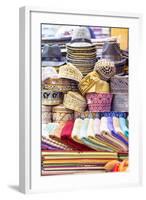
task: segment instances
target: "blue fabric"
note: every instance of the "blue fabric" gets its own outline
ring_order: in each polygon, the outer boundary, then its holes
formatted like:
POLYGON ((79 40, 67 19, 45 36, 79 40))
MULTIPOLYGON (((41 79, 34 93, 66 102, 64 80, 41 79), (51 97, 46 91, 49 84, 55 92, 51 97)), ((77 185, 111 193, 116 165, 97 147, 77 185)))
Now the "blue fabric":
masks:
POLYGON ((126 121, 125 118, 121 117, 119 118, 120 124, 120 126, 124 134, 128 139, 129 136, 129 131, 126 125, 126 121))
POLYGON ((111 132, 114 137, 121 141, 128 146, 128 142, 120 135, 116 132, 113 126, 113 124, 112 117, 107 117, 108 124, 108 128, 111 132))
POLYGON ((113 117, 113 116, 117 117, 121 117, 126 118, 127 117, 127 113, 125 112, 102 112, 104 113, 100 113, 101 118, 102 116, 107 117, 113 117))

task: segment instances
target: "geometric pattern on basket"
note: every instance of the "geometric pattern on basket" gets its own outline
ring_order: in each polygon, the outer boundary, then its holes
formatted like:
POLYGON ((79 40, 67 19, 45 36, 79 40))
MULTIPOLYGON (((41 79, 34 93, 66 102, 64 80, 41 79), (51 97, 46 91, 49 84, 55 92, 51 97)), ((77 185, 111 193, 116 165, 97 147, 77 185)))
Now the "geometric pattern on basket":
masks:
POLYGON ((116 75, 115 76, 111 78, 110 85, 112 94, 113 93, 128 93, 128 75, 124 76, 116 75))
POLYGON ((109 112, 111 110, 112 94, 110 93, 87 93, 86 95, 88 107, 89 109, 89 111, 94 112, 109 112))
POLYGON ((115 67, 114 62, 111 61, 106 59, 102 59, 98 61, 95 66, 94 70, 95 70, 100 74, 101 78, 101 79, 105 80, 109 80, 116 72, 116 68, 115 67))

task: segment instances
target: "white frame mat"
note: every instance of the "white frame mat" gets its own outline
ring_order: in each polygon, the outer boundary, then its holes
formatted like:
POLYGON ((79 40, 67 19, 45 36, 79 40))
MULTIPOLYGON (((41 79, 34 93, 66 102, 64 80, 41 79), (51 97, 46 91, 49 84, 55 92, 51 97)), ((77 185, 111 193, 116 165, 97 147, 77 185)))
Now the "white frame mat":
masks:
POLYGON ((141 36, 141 15, 137 14, 113 13, 108 12, 90 11, 53 11, 46 9, 28 7, 20 8, 20 162, 20 191, 24 193, 58 191, 66 191, 76 189, 96 189, 100 187, 110 187, 138 185, 141 183, 142 174, 141 161, 142 156, 141 145, 142 138, 141 138, 140 109, 140 99, 135 91, 140 91, 140 67, 142 67, 139 63, 140 58, 141 36), (129 28, 129 55, 130 59, 129 94, 129 112, 130 136, 129 141, 130 145, 129 152, 129 158, 130 166, 128 172, 118 173, 71 175, 51 176, 41 177, 40 172, 40 156, 40 143, 41 139, 40 132, 40 121, 41 117, 40 108, 40 69, 41 71, 40 62, 40 39, 40 23, 87 25, 109 26, 118 27, 125 27, 129 28))

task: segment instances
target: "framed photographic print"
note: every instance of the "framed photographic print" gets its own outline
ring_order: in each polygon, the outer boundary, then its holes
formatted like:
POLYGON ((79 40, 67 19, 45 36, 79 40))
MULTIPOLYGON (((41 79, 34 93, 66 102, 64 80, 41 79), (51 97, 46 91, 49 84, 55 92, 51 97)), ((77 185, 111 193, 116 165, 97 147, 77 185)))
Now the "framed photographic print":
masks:
POLYGON ((88 189, 92 188, 125 186, 138 185, 141 181, 141 167, 140 163, 141 151, 141 145, 140 108, 139 109, 140 100, 136 91, 139 91, 140 50, 141 36, 141 16, 137 14, 128 14, 101 12, 96 11, 92 12, 84 11, 52 11, 45 9, 24 7, 20 9, 20 191, 25 193, 38 192, 70 190, 80 188, 88 189))

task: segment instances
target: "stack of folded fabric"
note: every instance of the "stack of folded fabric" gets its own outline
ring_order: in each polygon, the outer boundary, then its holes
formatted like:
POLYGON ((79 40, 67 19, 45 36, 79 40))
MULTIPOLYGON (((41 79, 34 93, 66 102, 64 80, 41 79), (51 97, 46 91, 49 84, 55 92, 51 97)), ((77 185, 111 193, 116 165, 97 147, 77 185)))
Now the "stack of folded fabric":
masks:
POLYGON ((92 45, 89 29, 85 27, 80 27, 74 30, 71 42, 67 44, 67 61, 75 66, 81 71, 83 75, 86 75, 93 70, 96 60, 96 47, 93 43, 92 45))
POLYGON ((98 173, 105 172, 105 167, 104 169, 105 164, 109 162, 110 161, 119 159, 117 153, 110 153, 102 152, 104 153, 98 152, 70 152, 66 151, 62 152, 44 151, 42 151, 42 175, 55 175, 62 174, 81 173, 98 173))
POLYGON ((42 145, 42 175, 61 174, 67 173, 84 172, 98 172, 105 171, 104 166, 110 161, 115 160, 119 161, 128 158, 128 129, 126 120, 127 114, 125 113, 116 113, 98 113, 94 119, 91 114, 82 118, 77 118, 74 120, 69 120, 65 122, 57 123, 50 123, 43 126, 42 145))

